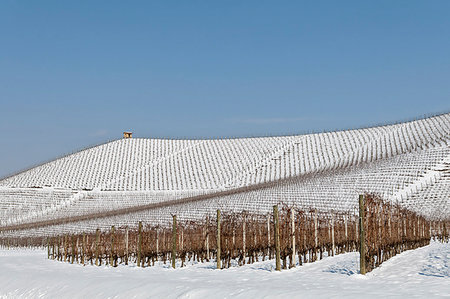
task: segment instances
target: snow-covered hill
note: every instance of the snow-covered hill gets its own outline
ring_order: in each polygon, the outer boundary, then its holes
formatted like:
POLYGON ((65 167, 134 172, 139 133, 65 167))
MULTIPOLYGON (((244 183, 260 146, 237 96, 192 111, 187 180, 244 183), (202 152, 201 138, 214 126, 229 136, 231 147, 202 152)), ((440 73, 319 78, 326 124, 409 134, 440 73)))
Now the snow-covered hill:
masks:
POLYGON ((431 219, 445 219, 450 217, 450 113, 415 121, 372 128, 306 135, 273 137, 204 140, 122 139, 84 150, 7 178, 0 180, 0 235, 41 235, 106 228, 112 225, 136 225, 137 221, 164 222, 175 212, 181 220, 195 219, 214 212, 218 208, 231 211, 269 212, 272 205, 280 202, 303 209, 316 208, 325 211, 348 211, 356 208, 358 194, 365 192, 378 193, 384 200, 397 202, 431 219), (52 227, 16 232, 5 232, 8 228, 14 230, 23 225, 37 227, 50 223, 52 227), (78 219, 67 223, 67 218, 78 219))

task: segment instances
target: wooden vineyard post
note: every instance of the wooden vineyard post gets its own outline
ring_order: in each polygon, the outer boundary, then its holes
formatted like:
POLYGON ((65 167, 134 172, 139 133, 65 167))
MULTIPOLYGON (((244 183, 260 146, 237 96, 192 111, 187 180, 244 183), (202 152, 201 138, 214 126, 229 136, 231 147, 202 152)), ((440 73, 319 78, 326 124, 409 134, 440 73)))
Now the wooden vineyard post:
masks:
POLYGON ((220 218, 221 214, 219 208, 217 211, 217 255, 216 253, 217 259, 216 258, 217 265, 217 269, 221 269, 221 243, 220 218))
POLYGON ((58 241, 57 252, 57 260, 60 261, 61 261, 61 237, 58 237, 58 241))
POLYGON ((315 241, 315 245, 313 261, 316 261, 317 259, 318 240, 318 216, 317 209, 314 209, 314 229, 315 241))
POLYGON ((67 235, 65 235, 64 238, 64 262, 68 261, 67 260, 68 249, 67 240, 67 235))
POLYGON ((291 235, 292 243, 292 249, 291 264, 291 268, 294 267, 295 267, 296 263, 295 259, 296 249, 295 244, 296 240, 295 235, 295 216, 294 209, 291 209, 291 229, 292 237, 291 235))
POLYGON ((173 215, 173 220, 172 239, 172 266, 175 270, 176 266, 176 258, 177 240, 177 228, 176 215, 173 215))
MULTIPOLYGON (((52 247, 52 260, 56 259, 55 258, 55 238, 53 238, 51 239, 52 247)), ((9 241, 8 239, 8 243, 9 245, 9 241)))
POLYGON ((157 228, 156 230, 156 260, 158 260, 159 252, 159 233, 157 228))
POLYGON ((142 221, 139 221, 138 228, 138 236, 137 260, 137 266, 140 267, 141 265, 141 261, 142 255, 141 257, 142 251, 142 221))
POLYGON ((71 264, 73 264, 75 259, 75 237, 73 234, 71 237, 72 244, 71 251, 71 255, 72 259, 71 260, 71 264))
POLYGON ((78 254, 80 250, 79 247, 79 237, 77 234, 76 241, 76 262, 79 263, 79 260, 80 262, 78 255, 80 254, 78 254))
POLYGON ((331 231, 332 247, 332 256, 336 255, 335 254, 335 234, 334 219, 334 215, 332 215, 331 220, 331 231))
POLYGON ((347 215, 344 215, 344 219, 345 235, 345 252, 348 252, 349 251, 348 236, 348 227, 347 223, 348 219, 347 220, 347 215))
POLYGON ((110 266, 114 267, 114 240, 115 226, 113 226, 111 227, 110 246, 110 266))
POLYGON ((345 239, 346 243, 348 240, 348 232, 347 219, 347 215, 344 215, 344 219, 345 239))
POLYGON ((360 250, 360 273, 364 275, 366 274, 365 255, 365 208, 364 195, 359 195, 359 228, 360 250))
POLYGON ((97 266, 101 265, 99 263, 99 251, 100 235, 100 230, 101 229, 97 228, 96 233, 96 240, 95 245, 96 249, 95 258, 95 265, 97 266))
POLYGON ((246 220, 244 215, 243 222, 243 264, 247 263, 246 262, 246 232, 246 220))
POLYGON ((206 233, 206 259, 208 262, 210 258, 209 241, 209 217, 207 218, 206 233))
POLYGON ((393 212, 389 211, 388 216, 388 225, 389 237, 390 241, 392 240, 392 236, 391 221, 392 213, 393 212))
POLYGON ((81 258, 81 262, 84 266, 85 264, 86 247, 86 235, 83 231, 82 242, 82 247, 81 258))
POLYGON ((280 252, 280 248, 279 229, 279 225, 278 206, 276 205, 273 206, 274 227, 274 235, 275 249, 276 267, 276 271, 281 271, 280 252))
POLYGON ((270 214, 268 214, 267 217, 267 237, 268 245, 267 243, 268 251, 268 259, 272 258, 271 257, 270 250, 271 241, 270 236, 270 214))
POLYGON ((236 233, 235 228, 233 225, 232 234, 232 248, 231 253, 232 257, 234 255, 234 251, 236 247, 235 244, 236 244, 235 239, 236 236, 235 235, 236 233))
POLYGON ((129 234, 128 226, 126 227, 125 238, 125 265, 128 265, 129 253, 129 247, 128 249, 129 244, 128 240, 129 234))
POLYGON ((429 233, 431 239, 432 237, 432 223, 433 222, 429 221, 429 233))

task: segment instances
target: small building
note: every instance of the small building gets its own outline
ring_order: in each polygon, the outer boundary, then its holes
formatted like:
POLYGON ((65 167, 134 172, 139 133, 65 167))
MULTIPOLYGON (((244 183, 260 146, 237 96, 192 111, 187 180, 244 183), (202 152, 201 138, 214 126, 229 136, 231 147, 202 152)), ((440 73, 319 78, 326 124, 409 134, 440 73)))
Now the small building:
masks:
POLYGON ((123 138, 132 138, 132 132, 128 132, 127 131, 123 132, 123 138))

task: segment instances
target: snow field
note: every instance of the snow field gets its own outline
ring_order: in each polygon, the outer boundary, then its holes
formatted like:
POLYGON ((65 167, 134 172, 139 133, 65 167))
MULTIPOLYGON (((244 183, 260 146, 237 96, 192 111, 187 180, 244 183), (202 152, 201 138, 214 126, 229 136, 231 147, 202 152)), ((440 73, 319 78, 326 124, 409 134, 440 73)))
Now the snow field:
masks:
POLYGON ((143 268, 122 265, 117 268, 74 265, 48 260, 46 250, 0 250, 0 298, 207 298, 355 298, 448 298, 450 294, 450 244, 433 242, 429 245, 415 250, 404 252, 392 258, 365 276, 358 274, 359 257, 358 253, 349 253, 327 258, 292 269, 279 272, 274 271, 274 260, 260 262, 244 266, 216 271, 214 262, 193 264, 183 268, 171 269, 169 265, 159 264, 153 267, 143 268))

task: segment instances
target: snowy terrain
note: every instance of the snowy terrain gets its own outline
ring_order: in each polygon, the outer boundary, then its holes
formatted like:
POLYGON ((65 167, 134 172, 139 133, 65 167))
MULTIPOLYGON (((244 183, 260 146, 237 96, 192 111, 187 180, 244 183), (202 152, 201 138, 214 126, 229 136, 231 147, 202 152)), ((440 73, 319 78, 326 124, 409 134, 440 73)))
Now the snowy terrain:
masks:
POLYGON ((397 255, 372 272, 364 276, 358 274, 358 263, 359 255, 355 253, 347 253, 281 272, 274 272, 274 260, 223 270, 215 270, 214 262, 192 265, 174 270, 163 264, 143 269, 132 266, 120 266, 116 268, 72 265, 47 259, 45 250, 0 250, 0 298, 193 298, 293 298, 328 298, 338 297, 355 298, 409 298, 414 297, 423 298, 450 297, 450 244, 443 244, 432 242, 429 246, 397 255))
POLYGON ((373 193, 380 195, 383 200, 399 204, 432 220, 447 219, 450 215, 450 113, 414 121, 371 128, 291 136, 190 140, 172 140, 149 138, 121 139, 86 149, 0 180, 0 238, 51 236, 109 230, 112 225, 136 227, 138 222, 167 225, 175 213, 179 221, 199 220, 215 214, 217 209, 228 212, 270 213, 275 204, 292 206, 302 210, 318 209, 322 212, 340 211, 345 213, 357 211, 358 194, 373 193))

